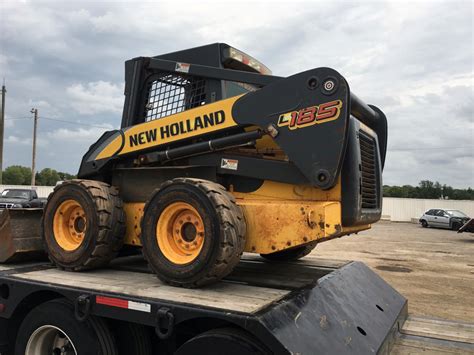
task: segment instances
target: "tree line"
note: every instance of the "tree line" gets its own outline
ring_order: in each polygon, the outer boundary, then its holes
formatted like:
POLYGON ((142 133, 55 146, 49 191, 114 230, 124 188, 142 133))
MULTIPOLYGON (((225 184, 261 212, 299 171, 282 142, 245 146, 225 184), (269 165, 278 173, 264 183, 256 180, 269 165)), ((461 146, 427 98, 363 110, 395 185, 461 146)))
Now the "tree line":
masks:
POLYGON ((445 184, 442 184, 428 180, 421 180, 418 186, 405 185, 401 186, 393 186, 383 185, 383 196, 386 197, 414 198, 429 199, 439 199, 462 200, 474 200, 474 190, 470 188, 464 189, 457 189, 445 184))
MULTIPOLYGON (((31 181, 32 173, 31 168, 17 165, 14 165, 7 168, 3 171, 3 176, 2 180, 3 184, 8 185, 30 185, 31 181)), ((60 172, 50 168, 45 168, 35 174, 35 184, 38 186, 55 186, 58 181, 62 181, 72 179, 73 179, 77 176, 68 173, 60 172)))
MULTIPOLYGON (((413 198, 432 199, 438 199, 442 198, 456 200, 474 200, 474 190, 470 188, 464 189, 456 189, 450 186, 427 180, 421 180, 418 186, 405 185, 401 186, 393 186, 383 185, 383 197, 413 198)), ((15 165, 7 168, 3 171, 3 184, 8 185, 31 185, 31 168, 15 165)), ((60 172, 50 168, 46 168, 36 173, 35 181, 38 186, 54 186, 57 182, 76 178, 76 176, 68 173, 60 172)))

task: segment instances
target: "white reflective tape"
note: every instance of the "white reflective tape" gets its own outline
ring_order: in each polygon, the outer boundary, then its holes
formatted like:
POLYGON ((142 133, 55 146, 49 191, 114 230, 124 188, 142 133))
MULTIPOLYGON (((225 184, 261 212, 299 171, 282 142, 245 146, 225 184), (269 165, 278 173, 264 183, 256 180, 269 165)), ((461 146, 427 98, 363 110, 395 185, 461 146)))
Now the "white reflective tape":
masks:
POLYGON ((151 305, 149 304, 136 302, 132 301, 128 301, 128 309, 144 312, 151 313, 151 305))

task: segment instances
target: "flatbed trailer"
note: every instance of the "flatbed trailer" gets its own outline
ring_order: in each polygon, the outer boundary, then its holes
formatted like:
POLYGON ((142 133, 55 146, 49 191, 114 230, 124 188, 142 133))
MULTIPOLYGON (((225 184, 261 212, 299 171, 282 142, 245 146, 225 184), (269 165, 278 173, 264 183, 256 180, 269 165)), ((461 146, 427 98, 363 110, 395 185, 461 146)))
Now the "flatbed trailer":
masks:
MULTIPOLYGON (((276 354, 349 354, 389 353, 407 316, 407 300, 363 263, 318 259, 311 257, 295 262, 270 263, 252 255, 245 255, 235 271, 221 282, 202 289, 188 289, 169 286, 161 282, 149 271, 141 256, 130 256, 117 259, 106 269, 75 273, 59 270, 46 263, 0 265, 0 354, 12 354, 21 322, 30 313, 41 304, 59 298, 67 299, 73 306, 75 316, 70 322, 84 322, 89 316, 105 319, 113 333, 117 328, 117 324, 141 325, 141 338, 146 334, 148 346, 126 351, 130 353, 225 354, 263 353, 276 354)), ((121 334, 115 334, 119 342, 121 334)))
POLYGON ((270 264, 253 255, 245 255, 235 271, 218 284, 198 290, 170 287, 160 282, 147 268, 142 258, 138 256, 119 258, 107 269, 81 273, 71 273, 58 270, 45 262, 0 265, 0 354, 13 354, 19 328, 23 319, 42 304, 55 299, 64 299, 74 305, 76 315, 70 322, 83 322, 89 317, 99 317, 108 323, 119 346, 119 352, 108 351, 108 354, 243 354, 247 353, 290 354, 409 354, 425 352, 440 354, 474 354, 474 324, 409 316, 407 300, 362 263, 323 259, 310 256, 297 262, 270 264))

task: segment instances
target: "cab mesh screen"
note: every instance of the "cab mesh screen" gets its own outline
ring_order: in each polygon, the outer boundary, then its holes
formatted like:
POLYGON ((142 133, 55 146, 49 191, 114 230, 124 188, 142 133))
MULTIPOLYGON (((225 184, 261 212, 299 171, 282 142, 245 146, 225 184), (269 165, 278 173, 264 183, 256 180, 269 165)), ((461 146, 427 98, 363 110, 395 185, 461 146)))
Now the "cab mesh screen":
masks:
POLYGON ((188 109, 206 104, 205 80, 199 77, 176 74, 168 74, 148 82, 145 109, 145 120, 149 121, 161 118, 184 111, 188 109))

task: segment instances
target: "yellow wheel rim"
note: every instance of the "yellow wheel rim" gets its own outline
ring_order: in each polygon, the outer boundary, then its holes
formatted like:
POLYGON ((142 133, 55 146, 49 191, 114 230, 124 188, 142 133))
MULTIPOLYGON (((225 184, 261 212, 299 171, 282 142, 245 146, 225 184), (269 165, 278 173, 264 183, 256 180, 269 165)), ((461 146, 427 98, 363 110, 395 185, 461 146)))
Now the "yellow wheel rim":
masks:
POLYGON ((58 245, 63 249, 67 251, 73 251, 79 248, 83 241, 85 236, 87 221, 84 210, 80 204, 76 201, 71 199, 61 203, 55 212, 53 222, 53 227, 54 237, 58 245))
POLYGON ((184 202, 175 202, 165 208, 157 222, 156 236, 159 247, 164 256, 170 261, 176 264, 185 264, 190 262, 197 258, 201 251, 204 243, 205 231, 203 220, 197 210, 189 204, 184 202))

